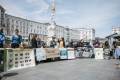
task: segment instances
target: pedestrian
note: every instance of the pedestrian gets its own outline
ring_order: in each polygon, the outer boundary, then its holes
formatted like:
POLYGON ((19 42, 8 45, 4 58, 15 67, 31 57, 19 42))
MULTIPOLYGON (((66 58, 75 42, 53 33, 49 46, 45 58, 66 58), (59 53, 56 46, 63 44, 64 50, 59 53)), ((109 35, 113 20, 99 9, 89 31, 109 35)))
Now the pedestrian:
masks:
POLYGON ((4 46, 5 40, 5 36, 3 32, 3 28, 1 28, 0 31, 0 48, 3 48, 4 46))
POLYGON ((37 41, 37 36, 38 35, 34 34, 31 41, 31 47, 34 48, 38 48, 37 41))
POLYGON ((51 48, 55 48, 55 47, 57 44, 55 40, 55 37, 52 37, 52 40, 50 42, 50 46, 51 48))
MULTIPOLYGON (((1 28, 0 31, 0 48, 3 48, 5 43, 5 36, 3 30, 3 28, 1 28)), ((0 65, 3 65, 4 64, 4 60, 3 55, 4 51, 2 50, 0 50, 0 65)), ((3 72, 3 69, 0 69, 0 80, 4 77, 4 73, 1 73, 2 70, 3 72)))
POLYGON ((57 41, 56 48, 59 48, 60 46, 60 40, 58 39, 57 41))
POLYGON ((71 40, 70 44, 69 42, 69 47, 72 48, 73 48, 73 40, 71 40))
POLYGON ((22 42, 22 37, 19 33, 19 30, 17 29, 16 28, 15 33, 12 37, 12 41, 11 46, 13 48, 19 48, 22 42))
POLYGON ((117 44, 118 45, 115 50, 114 56, 117 61, 117 63, 116 64, 119 69, 120 67, 120 46, 117 44))
POLYGON ((78 41, 77 46, 79 47, 83 47, 83 40, 79 40, 81 41, 78 41))
POLYGON ((64 48, 65 46, 65 42, 63 36, 60 41, 60 48, 64 48))
POLYGON ((43 47, 43 43, 39 37, 37 39, 37 47, 39 48, 43 47))
POLYGON ((70 41, 66 40, 65 45, 66 49, 67 48, 69 47, 69 42, 70 41))
POLYGON ((100 43, 98 39, 97 38, 93 44, 94 48, 100 48, 100 43))

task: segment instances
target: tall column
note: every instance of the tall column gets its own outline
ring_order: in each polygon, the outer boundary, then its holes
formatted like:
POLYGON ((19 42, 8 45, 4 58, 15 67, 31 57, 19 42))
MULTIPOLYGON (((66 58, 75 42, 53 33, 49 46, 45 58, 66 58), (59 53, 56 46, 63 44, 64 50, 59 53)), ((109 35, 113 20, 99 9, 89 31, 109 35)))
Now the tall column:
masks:
POLYGON ((47 45, 50 46, 50 42, 52 39, 52 37, 55 37, 55 30, 56 26, 55 21, 55 0, 51 0, 51 6, 50 4, 51 8, 51 20, 50 24, 47 29, 48 30, 48 34, 47 45))

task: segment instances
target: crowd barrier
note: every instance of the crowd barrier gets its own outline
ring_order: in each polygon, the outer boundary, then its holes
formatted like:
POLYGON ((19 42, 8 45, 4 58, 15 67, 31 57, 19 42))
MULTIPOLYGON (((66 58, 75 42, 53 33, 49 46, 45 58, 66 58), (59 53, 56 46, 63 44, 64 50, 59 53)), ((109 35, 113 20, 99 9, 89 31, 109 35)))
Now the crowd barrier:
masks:
POLYGON ((68 55, 68 59, 75 59, 76 57, 75 58, 75 53, 74 48, 67 48, 68 55))
MULTIPOLYGON (((49 59, 47 58, 52 58, 52 59, 56 58, 60 58, 61 60, 64 59, 68 60, 71 59, 79 58, 83 56, 86 56, 94 53, 90 52, 92 53, 86 53, 86 54, 80 49, 77 51, 73 49, 75 48, 44 48, 28 49, 19 49, 21 48, 17 49, 8 48, 6 49, 0 49, 0 72, 5 71, 9 71, 18 69, 31 67, 35 66, 35 61, 40 61, 38 62, 45 60, 49 59)), ((94 49, 95 59, 103 59, 103 48, 96 48, 94 49)))
POLYGON ((58 49, 60 50, 60 59, 68 59, 68 55, 67 48, 62 48, 58 49))
POLYGON ((60 57, 59 50, 58 48, 44 48, 46 53, 46 57, 49 58, 55 58, 60 57))
POLYGON ((35 53, 36 61, 38 61, 39 62, 47 59, 46 53, 44 48, 37 48, 35 49, 35 53))
POLYGON ((94 48, 95 58, 96 59, 104 59, 104 53, 103 55, 104 51, 103 53, 103 48, 94 48))
POLYGON ((5 65, 4 69, 5 71, 9 71, 23 68, 31 67, 35 66, 35 62, 34 51, 33 49, 5 49, 6 58, 5 56, 6 60, 6 61, 4 65, 5 65))
POLYGON ((4 49, 0 49, 0 73, 5 71, 4 70, 4 69, 6 61, 5 58, 6 60, 6 54, 4 54, 4 49))

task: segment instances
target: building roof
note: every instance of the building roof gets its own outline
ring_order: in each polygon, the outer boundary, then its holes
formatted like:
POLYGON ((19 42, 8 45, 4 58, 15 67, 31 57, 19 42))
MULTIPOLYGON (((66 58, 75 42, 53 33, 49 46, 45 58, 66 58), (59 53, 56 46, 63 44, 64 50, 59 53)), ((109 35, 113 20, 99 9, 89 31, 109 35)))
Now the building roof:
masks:
POLYGON ((114 34, 109 35, 105 38, 116 38, 114 37, 120 36, 118 33, 114 33, 114 34))
POLYGON ((0 4, 0 9, 4 10, 5 12, 5 10, 0 4))

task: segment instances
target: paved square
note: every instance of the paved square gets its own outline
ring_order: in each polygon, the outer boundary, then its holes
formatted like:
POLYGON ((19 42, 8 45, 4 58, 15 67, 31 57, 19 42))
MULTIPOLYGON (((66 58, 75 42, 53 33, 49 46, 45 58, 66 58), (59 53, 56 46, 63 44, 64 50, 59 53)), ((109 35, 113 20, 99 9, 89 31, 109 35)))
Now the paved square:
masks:
POLYGON ((120 69, 116 69, 115 64, 115 60, 102 60, 86 59, 75 59, 77 60, 72 60, 58 61, 54 62, 42 63, 35 67, 23 69, 10 72, 12 74, 14 74, 11 76, 7 76, 5 80, 120 80, 120 69), (14 75, 15 73, 17 75, 14 75))

